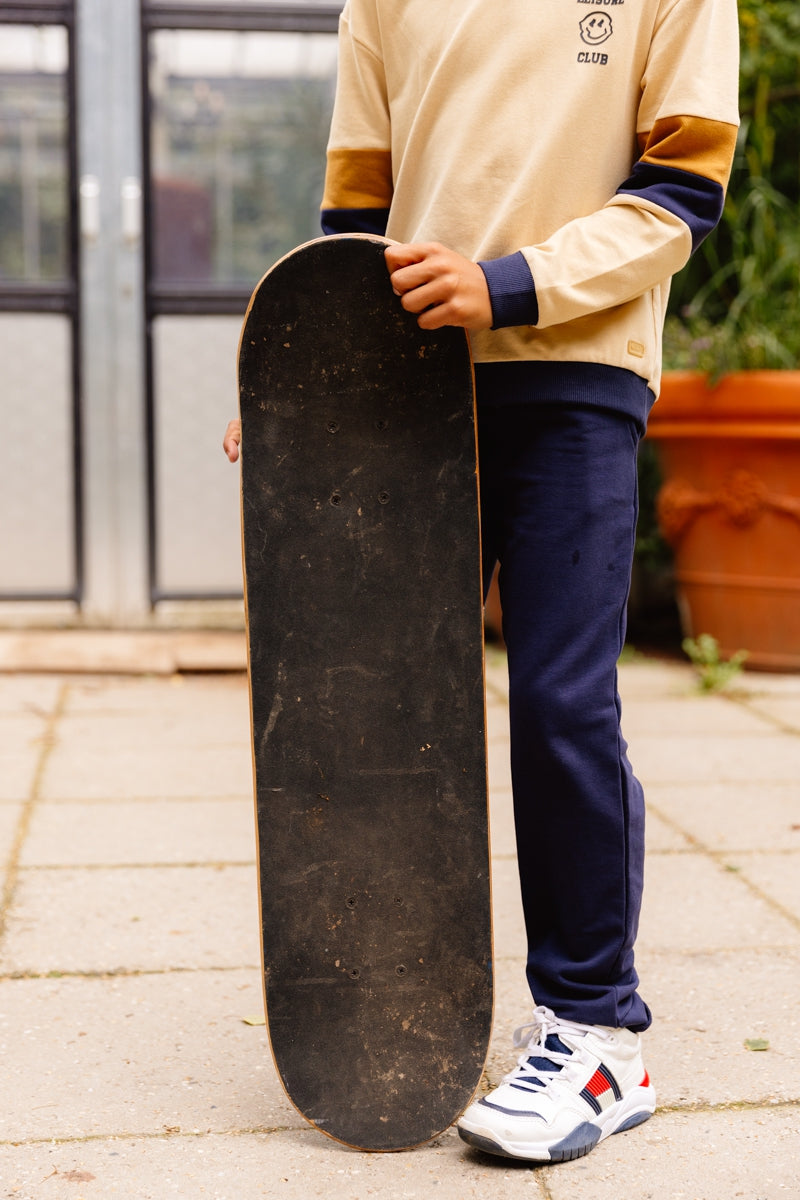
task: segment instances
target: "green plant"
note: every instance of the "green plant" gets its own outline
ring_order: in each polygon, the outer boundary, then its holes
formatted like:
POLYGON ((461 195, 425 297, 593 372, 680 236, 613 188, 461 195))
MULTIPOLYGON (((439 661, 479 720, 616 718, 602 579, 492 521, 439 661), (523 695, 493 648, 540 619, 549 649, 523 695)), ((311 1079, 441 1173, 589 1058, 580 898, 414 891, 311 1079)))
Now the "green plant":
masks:
POLYGON ((800 157, 796 135, 800 124, 800 7, 795 0, 739 0, 741 43, 741 126, 725 211, 717 233, 705 242, 699 255, 676 280, 665 338, 665 367, 707 370, 713 382, 730 370, 796 368, 800 363, 800 157))
POLYGON ((698 671, 699 678, 698 685, 702 692, 720 692, 739 674, 748 655, 747 651, 741 650, 726 660, 722 658, 717 640, 709 634, 701 634, 695 639, 686 637, 682 643, 682 648, 698 671))

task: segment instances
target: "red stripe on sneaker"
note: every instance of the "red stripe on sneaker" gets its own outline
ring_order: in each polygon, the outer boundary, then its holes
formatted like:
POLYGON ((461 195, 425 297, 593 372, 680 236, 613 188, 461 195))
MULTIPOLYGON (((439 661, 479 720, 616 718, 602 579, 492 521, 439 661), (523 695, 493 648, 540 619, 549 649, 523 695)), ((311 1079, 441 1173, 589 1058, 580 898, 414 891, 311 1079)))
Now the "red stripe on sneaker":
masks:
POLYGON ((649 1074, 645 1071, 645 1075, 640 1086, 643 1087, 649 1087, 650 1083, 649 1074))
POLYGON ((603 1073, 598 1069, 585 1087, 593 1096, 598 1097, 607 1091, 612 1091, 610 1083, 603 1073))

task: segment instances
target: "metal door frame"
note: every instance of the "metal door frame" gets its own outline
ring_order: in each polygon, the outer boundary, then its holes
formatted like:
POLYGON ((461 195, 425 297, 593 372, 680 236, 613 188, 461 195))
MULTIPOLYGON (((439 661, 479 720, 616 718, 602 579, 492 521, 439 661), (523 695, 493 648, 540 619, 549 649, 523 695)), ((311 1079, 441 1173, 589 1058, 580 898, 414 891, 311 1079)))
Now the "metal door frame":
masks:
POLYGON ((141 231, 141 103, 139 95, 139 0, 77 0, 78 105, 81 255, 81 341, 83 365, 85 583, 81 618, 88 624, 138 625, 149 622, 150 607, 147 583, 147 518, 142 236, 141 231))

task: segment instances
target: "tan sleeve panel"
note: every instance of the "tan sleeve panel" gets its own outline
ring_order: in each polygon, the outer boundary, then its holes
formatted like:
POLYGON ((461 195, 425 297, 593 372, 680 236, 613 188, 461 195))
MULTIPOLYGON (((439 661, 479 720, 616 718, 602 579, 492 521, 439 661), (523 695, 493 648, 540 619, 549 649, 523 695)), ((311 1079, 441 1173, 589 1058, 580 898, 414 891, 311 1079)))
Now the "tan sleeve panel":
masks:
POLYGON ((641 160, 655 165, 675 168, 703 176, 725 187, 729 178, 737 136, 737 126, 726 123, 689 116, 676 116, 657 120, 651 130, 638 135, 641 160))
POLYGON ((325 186, 322 209, 354 208, 390 208, 393 192, 391 153, 387 150, 369 149, 356 150, 344 149, 333 149, 328 151, 325 186))

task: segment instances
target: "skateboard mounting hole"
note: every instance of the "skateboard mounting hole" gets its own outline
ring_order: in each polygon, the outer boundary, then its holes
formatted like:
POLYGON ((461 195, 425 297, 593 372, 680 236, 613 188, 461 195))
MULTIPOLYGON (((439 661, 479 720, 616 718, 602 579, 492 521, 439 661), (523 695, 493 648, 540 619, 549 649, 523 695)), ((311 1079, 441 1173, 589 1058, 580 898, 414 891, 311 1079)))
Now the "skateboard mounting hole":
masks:
POLYGON ((346 906, 350 909, 356 909, 358 901, 356 897, 352 896, 347 898, 346 902, 346 906))
POLYGON ((396 975, 401 978, 405 977, 408 973, 408 968, 404 965, 401 964, 396 967, 396 975))
POLYGON ((358 968, 351 968, 348 973, 350 978, 354 980, 360 978, 361 973, 358 968))
POLYGON ((375 428, 380 432, 385 431, 388 427, 388 421, 384 419, 378 419, 375 423, 375 428))
POLYGON ((341 505, 342 501, 342 497, 340 493, 335 493, 330 497, 330 502, 332 506, 337 507, 341 505))
POLYGON ((332 420, 327 423, 327 429, 330 434, 334 434, 338 432, 340 428, 339 421, 332 420))
POLYGON ((378 496, 379 503, 382 505, 388 505, 390 498, 389 493, 385 491, 381 491, 378 496))

